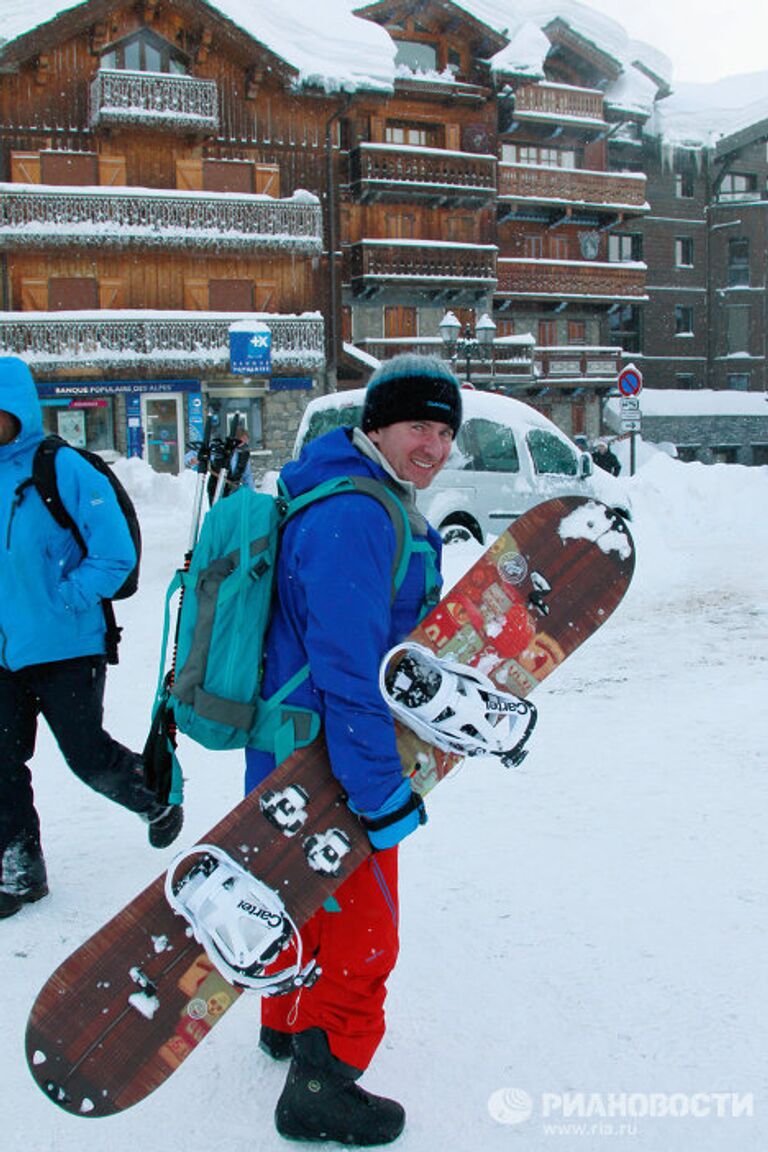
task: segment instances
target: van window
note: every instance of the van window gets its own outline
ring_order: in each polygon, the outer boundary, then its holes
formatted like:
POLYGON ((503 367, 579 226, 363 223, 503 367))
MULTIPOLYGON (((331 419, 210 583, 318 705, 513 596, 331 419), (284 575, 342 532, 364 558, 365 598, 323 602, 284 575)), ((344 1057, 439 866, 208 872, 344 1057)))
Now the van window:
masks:
POLYGON ((519 459, 513 431, 507 426, 487 419, 471 418, 464 422, 459 431, 455 444, 455 452, 450 459, 450 466, 459 469, 503 473, 511 473, 519 471, 519 459))
POLYGON ((578 461, 575 453, 568 444, 544 429, 535 428, 528 432, 526 439, 537 474, 557 474, 573 476, 578 475, 578 461))
POLYGON ((345 426, 359 426, 362 415, 362 406, 346 406, 342 407, 334 407, 322 408, 311 415, 302 444, 306 444, 324 434, 337 428, 345 426))

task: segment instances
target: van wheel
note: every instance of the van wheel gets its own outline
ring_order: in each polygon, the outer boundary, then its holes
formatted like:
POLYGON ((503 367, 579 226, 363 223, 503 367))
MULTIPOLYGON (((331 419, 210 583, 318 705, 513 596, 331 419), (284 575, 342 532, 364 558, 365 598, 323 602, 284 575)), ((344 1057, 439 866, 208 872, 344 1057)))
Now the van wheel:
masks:
POLYGON ((457 543, 468 543, 473 541, 482 543, 482 536, 479 526, 472 519, 468 518, 460 521, 456 520, 445 523, 440 527, 440 534, 445 545, 457 543))

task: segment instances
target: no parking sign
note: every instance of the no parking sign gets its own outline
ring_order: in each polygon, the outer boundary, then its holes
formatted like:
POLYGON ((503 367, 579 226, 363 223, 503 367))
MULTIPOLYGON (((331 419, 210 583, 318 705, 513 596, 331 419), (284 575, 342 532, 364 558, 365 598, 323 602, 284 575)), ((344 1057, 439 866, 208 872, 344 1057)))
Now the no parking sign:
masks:
POLYGON ((642 389, 643 379, 641 371, 632 363, 623 369, 619 374, 618 379, 618 387, 620 394, 624 397, 633 397, 638 396, 642 389))

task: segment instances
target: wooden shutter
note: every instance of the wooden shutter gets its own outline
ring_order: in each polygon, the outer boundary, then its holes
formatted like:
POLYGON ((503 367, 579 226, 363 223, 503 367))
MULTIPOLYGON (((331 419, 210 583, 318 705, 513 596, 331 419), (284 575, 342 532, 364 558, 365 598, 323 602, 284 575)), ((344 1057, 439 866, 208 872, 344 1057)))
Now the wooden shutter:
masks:
POLYGON ((178 190, 191 191, 199 191, 203 189, 203 162, 201 158, 176 161, 176 186, 178 190))
POLYGON ((126 281, 121 278, 102 278, 99 283, 99 309, 122 309, 126 307, 126 281))
POLYGON ((268 311, 272 308, 276 290, 276 286, 275 282, 270 282, 260 281, 255 285, 254 300, 254 310, 259 312, 268 311))
POLYGON ((127 176, 126 157, 117 155, 99 155, 98 160, 99 183, 104 186, 127 186, 127 176))
POLYGON ((216 312, 250 312, 254 310, 254 286, 252 280, 218 279, 210 279, 209 284, 209 310, 216 312))
POLYGON ((208 279, 199 279, 187 278, 184 282, 184 310, 198 310, 207 311, 209 307, 208 279))
POLYGON ((456 151, 461 150, 461 145, 460 126, 457 124, 445 124, 445 145, 446 149, 456 151))
POLYGON ((274 164, 255 164, 255 170, 254 191, 258 194, 262 194, 269 195, 276 198, 280 197, 280 170, 278 165, 274 164))
POLYGON ((20 288, 20 307, 22 311, 48 311, 48 283, 47 279, 22 278, 20 288))
POLYGON ((21 183, 41 183, 41 169, 40 154, 36 152, 11 152, 11 181, 21 183))

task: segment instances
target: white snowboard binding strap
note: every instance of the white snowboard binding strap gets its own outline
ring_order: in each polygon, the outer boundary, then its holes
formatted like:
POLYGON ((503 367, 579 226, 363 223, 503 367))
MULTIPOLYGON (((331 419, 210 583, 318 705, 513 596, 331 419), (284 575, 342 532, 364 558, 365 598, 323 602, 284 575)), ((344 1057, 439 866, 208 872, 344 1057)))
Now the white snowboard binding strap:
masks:
POLYGON ((428 649, 416 643, 405 643, 392 648, 383 659, 380 671, 380 689, 393 714, 424 740, 444 750, 463 755, 494 754, 507 765, 518 765, 527 753, 523 750, 536 722, 536 707, 523 699, 498 689, 489 678, 475 669, 449 658, 438 657, 428 649))
POLYGON ((277 894, 243 868, 224 851, 215 845, 199 843, 176 857, 166 875, 165 892, 171 907, 188 921, 198 942, 202 945, 217 970, 232 984, 255 990, 266 995, 277 995, 311 984, 319 973, 314 959, 302 970, 301 935, 277 894), (294 964, 280 972, 264 976, 264 971, 294 937, 296 956, 294 964), (200 858, 177 882, 175 878, 181 865, 194 856, 200 858))

